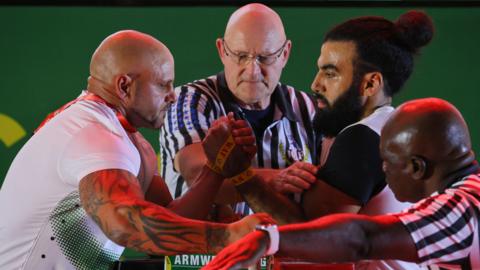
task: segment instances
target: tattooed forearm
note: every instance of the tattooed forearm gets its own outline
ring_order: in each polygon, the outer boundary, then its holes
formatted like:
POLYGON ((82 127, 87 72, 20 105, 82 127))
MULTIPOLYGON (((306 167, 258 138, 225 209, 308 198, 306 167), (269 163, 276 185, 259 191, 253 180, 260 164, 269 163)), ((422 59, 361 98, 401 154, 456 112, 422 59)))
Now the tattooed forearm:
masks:
POLYGON ((158 205, 145 201, 141 190, 135 177, 126 171, 118 170, 105 170, 88 175, 80 182, 80 190, 82 205, 91 218, 95 220, 105 234, 114 241, 122 245, 147 253, 166 255, 182 253, 203 253, 216 252, 225 246, 228 237, 226 225, 211 224, 183 218, 158 205))
POLYGON ((212 224, 207 224, 206 227, 206 233, 205 231, 206 236, 207 250, 211 253, 216 253, 220 251, 222 249, 228 244, 228 239, 230 235, 228 231, 223 226, 223 228, 216 226, 212 224))

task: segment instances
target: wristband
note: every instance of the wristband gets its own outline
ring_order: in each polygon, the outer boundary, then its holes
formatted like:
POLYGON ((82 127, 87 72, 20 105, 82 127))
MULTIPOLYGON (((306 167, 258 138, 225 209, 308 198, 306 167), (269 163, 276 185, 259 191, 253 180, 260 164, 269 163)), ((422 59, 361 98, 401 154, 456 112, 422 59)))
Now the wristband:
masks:
POLYGON ((250 166, 249 168, 248 168, 244 171, 228 179, 236 186, 240 185, 246 182, 251 179, 254 175, 254 173, 250 166))
POLYGON ((265 255, 267 256, 275 254, 278 251, 279 247, 279 233, 277 225, 273 224, 268 224, 270 225, 256 225, 254 230, 267 232, 270 240, 267 251, 266 251, 265 255))
POLYGON ((207 159, 207 163, 205 165, 210 169, 216 173, 221 175, 221 169, 216 166, 213 164, 208 160, 207 159))
POLYGON ((207 162, 207 166, 217 173, 221 174, 222 171, 225 163, 228 158, 228 157, 235 146, 235 142, 232 135, 229 135, 224 143, 220 148, 215 159, 214 165, 209 162, 207 162))

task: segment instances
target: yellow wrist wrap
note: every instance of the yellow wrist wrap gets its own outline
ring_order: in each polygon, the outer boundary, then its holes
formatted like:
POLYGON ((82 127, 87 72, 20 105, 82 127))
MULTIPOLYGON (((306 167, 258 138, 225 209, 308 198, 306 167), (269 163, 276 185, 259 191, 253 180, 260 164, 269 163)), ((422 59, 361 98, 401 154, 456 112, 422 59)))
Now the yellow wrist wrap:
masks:
POLYGON ((250 180, 254 175, 254 174, 253 170, 249 167, 244 171, 239 174, 234 176, 228 179, 233 183, 233 184, 237 186, 242 184, 250 180))
POLYGON ((214 165, 210 163, 212 162, 207 161, 207 166, 215 172, 219 174, 221 174, 222 171, 225 163, 234 147, 235 147, 235 143, 232 135, 229 135, 227 139, 221 147, 216 157, 214 165))

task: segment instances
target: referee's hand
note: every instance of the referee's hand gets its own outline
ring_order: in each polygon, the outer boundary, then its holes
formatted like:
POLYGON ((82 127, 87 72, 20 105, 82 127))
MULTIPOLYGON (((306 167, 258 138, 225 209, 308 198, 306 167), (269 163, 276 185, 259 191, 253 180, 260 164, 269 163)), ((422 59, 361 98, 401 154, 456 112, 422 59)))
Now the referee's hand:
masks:
POLYGON ((287 193, 300 193, 305 190, 309 189, 312 184, 315 183, 316 179, 317 167, 310 163, 297 161, 288 167, 284 169, 280 170, 278 174, 269 179, 268 183, 275 191, 286 194, 287 193))

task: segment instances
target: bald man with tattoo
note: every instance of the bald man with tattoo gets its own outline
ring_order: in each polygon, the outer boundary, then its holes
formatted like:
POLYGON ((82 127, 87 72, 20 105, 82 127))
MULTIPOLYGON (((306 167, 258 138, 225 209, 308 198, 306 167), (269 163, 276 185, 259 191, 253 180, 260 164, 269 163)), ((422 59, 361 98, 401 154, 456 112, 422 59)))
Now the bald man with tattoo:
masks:
POLYGON ((256 149, 251 145, 243 145, 230 137, 228 142, 217 136, 221 130, 229 127, 223 122, 214 122, 201 144, 211 155, 220 156, 222 162, 204 166, 188 192, 180 198, 172 200, 165 183, 157 174, 156 155, 152 147, 136 129, 140 127, 158 129, 162 126, 165 113, 175 98, 173 90, 174 60, 167 47, 151 36, 130 30, 113 33, 103 41, 92 56, 87 89, 77 98, 48 116, 19 152, 11 165, 0 193, 0 269, 109 269, 126 247, 151 254, 168 255, 179 253, 213 253, 249 232, 261 221, 272 221, 265 215, 251 216, 232 224, 216 224, 191 219, 203 219, 209 213, 214 197, 225 178, 233 177, 248 167, 256 149), (229 146, 227 153, 224 145, 229 146))
POLYGON ((432 269, 480 269, 480 170, 471 147, 470 135, 466 124, 459 111, 452 104, 434 97, 407 102, 396 109, 383 128, 380 143, 380 150, 387 182, 398 200, 416 203, 400 213, 375 216, 368 216, 352 214, 341 214, 326 216, 307 223, 282 226, 275 231, 268 234, 262 231, 254 232, 219 253, 204 270, 221 269, 237 269, 254 263, 269 250, 278 250, 277 255, 318 262, 354 262, 362 260, 381 260, 390 259, 414 262, 432 269))

